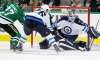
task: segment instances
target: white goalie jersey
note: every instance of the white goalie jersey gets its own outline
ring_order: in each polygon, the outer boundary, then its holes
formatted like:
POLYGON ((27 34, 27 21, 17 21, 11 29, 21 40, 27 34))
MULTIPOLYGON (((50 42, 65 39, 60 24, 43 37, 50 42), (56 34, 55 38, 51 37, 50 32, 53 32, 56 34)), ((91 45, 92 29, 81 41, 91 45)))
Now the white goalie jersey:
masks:
POLYGON ((77 35, 81 33, 83 31, 87 31, 88 29, 87 25, 84 25, 86 24, 82 22, 81 24, 78 20, 78 22, 74 21, 77 20, 78 17, 74 17, 64 16, 60 18, 57 22, 56 24, 55 22, 55 25, 57 29, 57 30, 61 30, 62 33, 66 35, 77 35))

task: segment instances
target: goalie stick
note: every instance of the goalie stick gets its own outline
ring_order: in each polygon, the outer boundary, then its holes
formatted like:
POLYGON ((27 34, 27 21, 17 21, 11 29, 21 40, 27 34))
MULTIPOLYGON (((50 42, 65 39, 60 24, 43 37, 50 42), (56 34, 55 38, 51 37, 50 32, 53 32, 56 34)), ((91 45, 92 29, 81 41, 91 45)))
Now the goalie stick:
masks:
MULTIPOLYGON (((91 39, 89 46, 89 50, 91 50, 92 44, 93 46, 94 38, 92 37, 90 37, 90 41, 91 39)), ((100 19, 100 18, 99 18, 95 27, 95 31, 97 29, 100 19)))

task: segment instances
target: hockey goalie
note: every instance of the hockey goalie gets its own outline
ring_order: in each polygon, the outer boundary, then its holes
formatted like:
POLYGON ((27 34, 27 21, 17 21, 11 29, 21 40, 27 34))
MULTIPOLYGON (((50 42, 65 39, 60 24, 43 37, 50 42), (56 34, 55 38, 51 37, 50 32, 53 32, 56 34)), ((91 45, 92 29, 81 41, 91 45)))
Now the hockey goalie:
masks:
MULTIPOLYGON (((52 26, 54 30, 54 31, 51 33, 55 35, 55 41, 56 39, 59 43, 59 47, 65 50, 71 49, 75 49, 83 51, 84 50, 88 50, 90 49, 86 47, 86 42, 82 41, 80 41, 76 42, 76 40, 78 37, 81 31, 82 33, 82 31, 88 34, 90 38, 93 37, 91 38, 96 39, 100 36, 100 32, 99 34, 98 31, 95 30, 94 27, 91 27, 80 19, 77 15, 73 14, 69 14, 68 16, 63 16, 58 20, 52 24, 52 26)), ((44 41, 40 43, 40 46, 45 46, 43 44, 47 42, 44 41)))

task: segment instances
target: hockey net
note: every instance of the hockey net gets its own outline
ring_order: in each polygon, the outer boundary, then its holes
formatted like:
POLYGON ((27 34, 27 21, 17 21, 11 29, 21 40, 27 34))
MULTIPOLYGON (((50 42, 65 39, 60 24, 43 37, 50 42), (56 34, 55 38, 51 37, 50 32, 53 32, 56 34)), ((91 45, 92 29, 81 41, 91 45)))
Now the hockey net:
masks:
MULTIPOLYGON (((60 16, 66 16, 71 14, 76 15, 83 21, 89 25, 90 25, 90 8, 88 7, 76 7, 62 6, 50 6, 50 14, 53 15, 53 20, 58 20, 62 17, 60 16)), ((87 42, 87 48, 89 48, 89 39, 88 34, 81 32, 83 33, 79 34, 79 36, 77 40, 82 40, 87 42)), ((33 46, 33 42, 34 38, 33 39, 33 34, 30 36, 32 36, 31 39, 32 37, 31 42, 31 46, 33 46)), ((34 11, 40 7, 34 6, 33 7, 33 11, 34 11)))

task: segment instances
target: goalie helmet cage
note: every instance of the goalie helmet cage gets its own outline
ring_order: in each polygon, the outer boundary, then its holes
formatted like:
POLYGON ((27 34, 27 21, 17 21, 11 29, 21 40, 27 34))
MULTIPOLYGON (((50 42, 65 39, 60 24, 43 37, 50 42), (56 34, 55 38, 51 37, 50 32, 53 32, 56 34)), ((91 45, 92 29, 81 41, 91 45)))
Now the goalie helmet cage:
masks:
MULTIPOLYGON (((70 12, 74 14, 78 14, 76 13, 81 14, 83 13, 83 12, 88 15, 86 15, 87 19, 86 17, 87 23, 90 27, 90 7, 77 7, 63 6, 49 6, 50 8, 50 12, 51 10, 50 14, 56 16, 56 20, 58 20, 60 18, 59 15, 66 15, 70 14, 70 12)), ((89 49, 90 51, 90 46, 89 48, 90 43, 90 39, 88 33, 87 36, 87 46, 86 46, 88 51, 89 49)), ((31 35, 31 47, 33 47, 33 41, 34 43, 33 39, 34 40, 33 36, 33 32, 31 35)), ((41 7, 39 6, 33 6, 32 9, 33 7, 33 12, 41 7)), ((36 34, 36 33, 35 32, 35 34, 36 34)))

